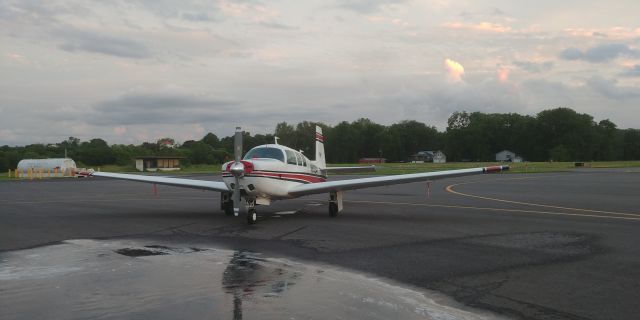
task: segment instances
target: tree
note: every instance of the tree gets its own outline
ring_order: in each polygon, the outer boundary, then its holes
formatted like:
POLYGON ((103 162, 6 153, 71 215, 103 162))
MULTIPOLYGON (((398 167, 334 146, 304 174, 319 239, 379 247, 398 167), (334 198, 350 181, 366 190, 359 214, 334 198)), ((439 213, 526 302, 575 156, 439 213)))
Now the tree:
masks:
POLYGON ((88 142, 84 142, 80 144, 79 149, 79 153, 78 157, 81 162, 87 165, 94 165, 98 166, 108 164, 114 164, 116 159, 112 149, 108 145, 104 140, 97 138, 91 140, 88 142))
POLYGON ((285 122, 282 122, 277 124, 274 132, 275 136, 279 138, 279 143, 285 145, 295 147, 294 144, 296 142, 295 131, 294 126, 290 125, 285 122))
POLYGON ((622 140, 623 160, 640 160, 640 130, 636 129, 625 129, 622 135, 622 140))
POLYGON ((219 146, 220 141, 218 137, 214 134, 210 132, 209 132, 200 140, 213 148, 218 148, 219 146))
POLYGON ((536 132, 539 136, 538 140, 543 150, 547 150, 549 158, 551 149, 563 145, 571 160, 581 160, 588 161, 594 159, 594 153, 597 143, 596 139, 595 123, 590 115, 584 114, 579 114, 573 110, 568 108, 556 108, 538 113, 537 118, 538 125, 536 132))
POLYGON ((594 153, 594 160, 604 161, 605 160, 618 160, 622 159, 622 135, 620 135, 614 123, 607 119, 600 121, 596 127, 596 138, 597 147, 594 153))
POLYGON ((213 148, 209 145, 202 141, 198 141, 191 146, 189 159, 192 164, 213 164, 214 162, 213 152, 213 148))
POLYGON ((158 147, 158 149, 167 148, 173 148, 175 145, 175 140, 172 138, 165 137, 165 138, 158 139, 156 143, 158 147))

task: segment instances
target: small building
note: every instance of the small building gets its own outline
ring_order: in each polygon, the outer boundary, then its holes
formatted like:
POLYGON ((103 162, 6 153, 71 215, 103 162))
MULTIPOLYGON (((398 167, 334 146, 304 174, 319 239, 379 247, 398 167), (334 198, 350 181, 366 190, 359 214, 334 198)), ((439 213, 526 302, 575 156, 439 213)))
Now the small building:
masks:
POLYGON ((377 163, 386 163, 386 158, 360 158, 358 161, 358 163, 362 164, 377 163))
POLYGON ((173 171, 180 170, 180 160, 185 158, 184 157, 166 156, 144 156, 135 158, 137 171, 173 171))
POLYGON ((446 163, 446 155, 442 151, 438 150, 439 151, 421 151, 409 157, 409 162, 416 163, 432 162, 435 163, 446 163))
POLYGON ((76 169, 76 165, 75 161, 69 158, 48 158, 46 159, 24 159, 20 160, 17 166, 17 170, 18 174, 22 176, 26 176, 30 172, 34 173, 37 172, 43 173, 43 172, 51 174, 62 175, 69 172, 74 172, 76 169))
POLYGON ((523 161, 522 157, 519 156, 513 152, 508 150, 504 150, 497 153, 496 154, 496 161, 505 162, 521 162, 523 161))

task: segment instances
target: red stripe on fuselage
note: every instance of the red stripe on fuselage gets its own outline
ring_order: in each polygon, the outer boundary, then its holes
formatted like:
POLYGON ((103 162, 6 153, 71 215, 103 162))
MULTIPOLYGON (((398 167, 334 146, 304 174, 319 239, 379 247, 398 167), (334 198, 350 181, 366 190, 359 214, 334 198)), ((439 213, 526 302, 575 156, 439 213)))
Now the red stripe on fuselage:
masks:
MULTIPOLYGON (((256 170, 244 176, 251 177, 261 177, 277 179, 286 180, 294 180, 299 181, 305 183, 313 183, 324 182, 327 180, 321 177, 309 174, 301 173, 279 172, 269 172, 256 170)), ((232 177, 232 175, 228 174, 223 174, 223 177, 232 177)))
POLYGON ((326 179, 319 177, 301 173, 299 174, 293 173, 271 172, 257 171, 253 171, 252 173, 246 176, 263 177, 283 179, 292 179, 304 181, 308 183, 312 183, 325 182, 326 179))

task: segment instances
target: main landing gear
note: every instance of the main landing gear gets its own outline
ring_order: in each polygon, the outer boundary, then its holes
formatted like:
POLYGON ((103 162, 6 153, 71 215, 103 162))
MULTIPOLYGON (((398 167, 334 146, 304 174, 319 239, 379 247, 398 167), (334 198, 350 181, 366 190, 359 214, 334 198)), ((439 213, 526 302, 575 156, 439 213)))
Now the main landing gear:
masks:
POLYGON ((233 216, 234 214, 234 210, 233 201, 230 193, 222 193, 221 196, 221 208, 227 216, 233 216))
MULTIPOLYGON (((232 199, 232 193, 221 193, 221 202, 220 206, 221 208, 227 216, 235 216, 234 207, 234 203, 232 199)), ((246 215, 247 223, 250 225, 256 224, 257 220, 256 201, 255 199, 246 199, 246 215)))
POLYGON ((330 194, 329 207, 329 215, 332 217, 337 217, 339 212, 343 211, 343 193, 342 191, 338 191, 336 192, 331 192, 330 194))
POLYGON ((247 199, 246 204, 247 202, 247 222, 250 226, 251 225, 255 224, 257 221, 257 212, 255 208, 255 200, 251 200, 247 199))

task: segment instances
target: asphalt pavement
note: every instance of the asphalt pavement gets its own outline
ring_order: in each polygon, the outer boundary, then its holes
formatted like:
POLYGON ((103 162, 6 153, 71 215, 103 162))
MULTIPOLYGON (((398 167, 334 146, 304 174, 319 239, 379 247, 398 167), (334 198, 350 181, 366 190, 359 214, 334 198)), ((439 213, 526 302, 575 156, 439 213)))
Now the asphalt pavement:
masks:
MULTIPOLYGON (((338 267, 356 273, 388 280, 406 287, 439 292, 468 307, 519 319, 637 319, 640 309, 640 169, 585 169, 564 173, 479 175, 346 192, 345 209, 337 218, 328 217, 327 195, 306 197, 258 207, 259 219, 257 225, 247 226, 244 217, 229 217, 220 211, 218 193, 160 186, 156 195, 149 184, 94 178, 0 182, 0 257, 30 248, 38 248, 72 239, 143 240, 215 247, 244 252, 257 252, 271 256, 338 267)), ((192 177, 219 180, 218 175, 192 177)))

